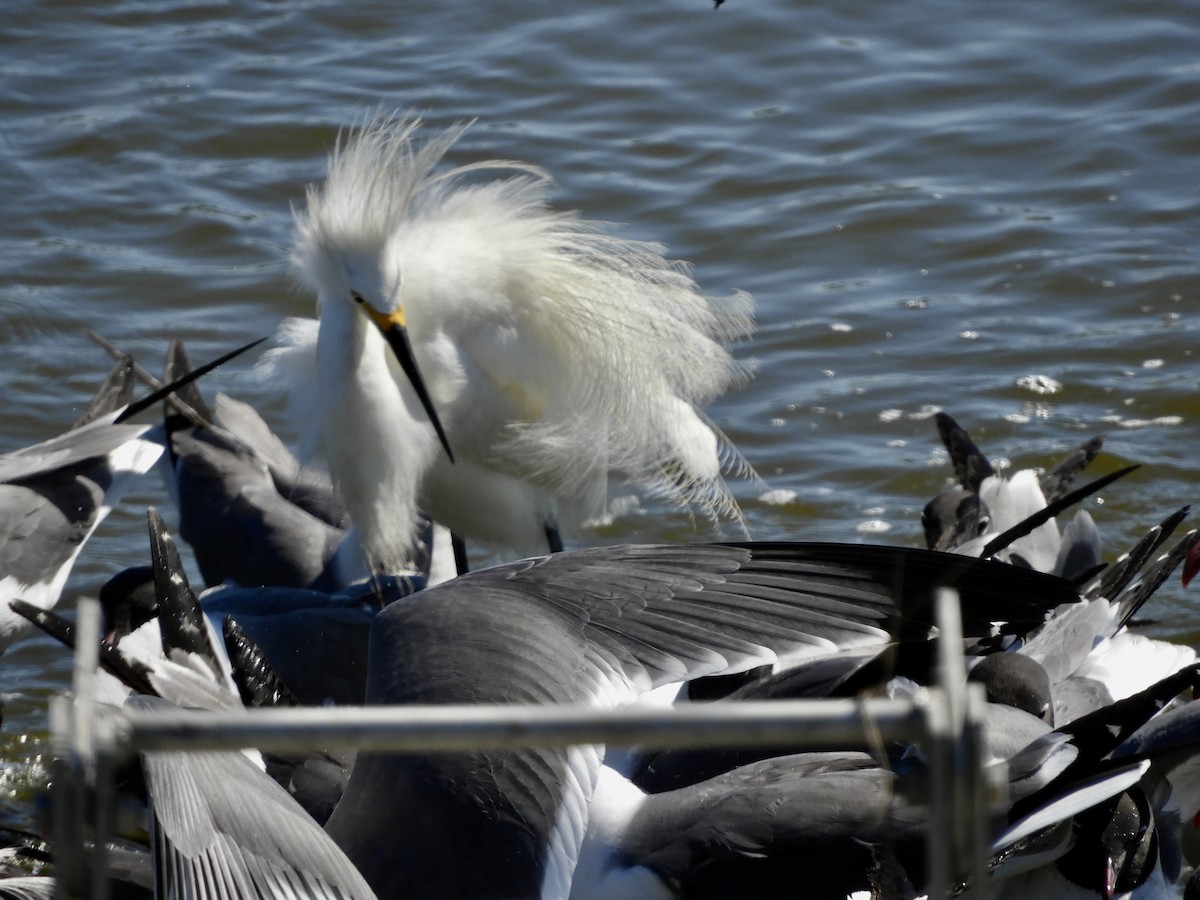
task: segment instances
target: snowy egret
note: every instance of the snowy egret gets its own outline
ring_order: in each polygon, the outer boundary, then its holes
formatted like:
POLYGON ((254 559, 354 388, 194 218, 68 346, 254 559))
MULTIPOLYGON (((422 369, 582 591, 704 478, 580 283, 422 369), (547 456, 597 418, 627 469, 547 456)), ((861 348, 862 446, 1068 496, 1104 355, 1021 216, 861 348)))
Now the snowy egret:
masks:
POLYGON ((297 212, 293 261, 301 277, 317 294, 320 321, 288 320, 279 331, 281 346, 264 356, 263 371, 288 386, 293 413, 312 449, 323 449, 372 571, 395 570, 406 563, 418 506, 456 533, 493 547, 539 552, 560 526, 571 527, 602 511, 612 469, 673 502, 745 525, 723 475, 750 473, 743 459, 701 410, 747 371, 730 356, 728 345, 751 329, 751 300, 742 292, 720 300, 702 295, 683 264, 666 260, 661 246, 614 236, 604 225, 547 207, 550 176, 532 165, 491 160, 437 170, 465 125, 422 139, 418 120, 385 117, 338 141, 323 185, 309 187, 306 209, 297 212))

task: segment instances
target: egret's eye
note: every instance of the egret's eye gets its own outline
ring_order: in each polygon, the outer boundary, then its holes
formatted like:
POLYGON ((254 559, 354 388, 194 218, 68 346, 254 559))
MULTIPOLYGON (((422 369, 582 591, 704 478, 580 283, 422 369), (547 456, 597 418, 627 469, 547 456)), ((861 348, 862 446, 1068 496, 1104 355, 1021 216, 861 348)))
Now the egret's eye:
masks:
POLYGON ((352 298, 356 303, 360 304, 364 304, 365 302, 364 298, 360 294, 356 292, 351 293, 352 298))

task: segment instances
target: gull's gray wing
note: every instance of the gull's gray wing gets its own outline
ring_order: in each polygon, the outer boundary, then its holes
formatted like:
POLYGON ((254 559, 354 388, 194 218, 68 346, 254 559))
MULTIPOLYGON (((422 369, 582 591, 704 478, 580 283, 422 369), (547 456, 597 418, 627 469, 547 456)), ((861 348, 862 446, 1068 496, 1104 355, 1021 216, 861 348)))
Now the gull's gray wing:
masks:
POLYGON ((907 807, 894 794, 897 778, 863 754, 806 754, 762 760, 693 786, 643 797, 628 822, 613 831, 607 868, 626 866, 651 870, 680 896, 792 897, 801 883, 804 897, 845 897, 854 891, 869 890, 881 859, 898 852, 905 863, 899 868, 920 874, 923 869, 923 826, 927 821, 927 810, 907 807))
POLYGON ((24 624, 9 608, 9 601, 21 598, 45 610, 55 605, 79 551, 134 479, 150 469, 161 454, 162 446, 138 436, 147 430, 144 426, 96 425, 82 427, 38 446, 0 459, 0 650, 16 639, 24 624), (20 474, 19 478, 5 481, 4 475, 20 474))
POLYGON ((205 583, 211 585, 229 580, 248 587, 267 585, 306 587, 317 581, 344 535, 344 531, 325 523, 280 493, 267 466, 221 430, 196 427, 174 431, 170 438, 174 466, 175 492, 180 512, 180 536, 193 547, 205 583))
MULTIPOLYGON (((321 586, 317 583, 346 531, 346 515, 328 479, 303 470, 253 408, 224 396, 218 397, 215 415, 208 407, 194 382, 183 387, 188 405, 199 414, 183 415, 165 403, 165 425, 174 479, 168 484, 180 512, 180 535, 193 547, 204 581, 211 586, 228 580, 244 586, 321 586)), ((163 381, 176 382, 191 372, 192 366, 182 341, 176 338, 168 349, 163 381)))
POLYGON ((935 414, 935 421, 940 436, 953 464, 959 484, 968 491, 978 493, 983 482, 987 478, 998 474, 980 448, 975 443, 968 433, 953 417, 943 411, 935 414))
POLYGON ((143 435, 152 427, 144 424, 114 424, 99 420, 73 431, 69 431, 43 442, 0 456, 0 483, 19 483, 56 470, 105 457, 123 445, 143 435))
MULTIPOLYGON (((338 848, 283 789, 243 754, 226 752, 145 753, 144 766, 152 809, 157 898, 188 898, 192 900, 225 900, 230 897, 293 898, 330 898, 334 900, 374 900, 374 893, 338 848)), ((155 698, 133 696, 128 703, 138 710, 174 708, 155 698)))
MULTIPOLYGON (((932 626, 932 592, 941 583, 959 587, 967 633, 990 633, 993 620, 1040 622, 1046 610, 1078 597, 1067 582, 1006 565, 917 550, 862 545, 749 543, 605 547, 555 554, 478 571, 394 602, 372 624, 367 696, 368 703, 587 703, 601 708, 631 701, 644 691, 664 683, 855 647, 880 645, 896 637, 927 636, 932 626)), ((599 767, 599 748, 577 747, 567 751, 478 752, 436 756, 360 754, 345 794, 326 827, 379 893, 433 897, 567 893, 599 767), (472 866, 431 866, 431 860, 456 858, 472 852, 472 866), (504 846, 504 854, 479 854, 480 846, 504 846)))
POLYGON ((339 530, 344 530, 349 524, 348 512, 337 497, 327 473, 321 470, 302 466, 256 411, 249 405, 223 394, 218 394, 215 403, 215 422, 253 449, 254 453, 267 465, 279 494, 317 518, 339 530))
POLYGON ((56 895, 56 882, 53 877, 41 876, 15 876, 0 879, 0 900, 52 900, 56 895))

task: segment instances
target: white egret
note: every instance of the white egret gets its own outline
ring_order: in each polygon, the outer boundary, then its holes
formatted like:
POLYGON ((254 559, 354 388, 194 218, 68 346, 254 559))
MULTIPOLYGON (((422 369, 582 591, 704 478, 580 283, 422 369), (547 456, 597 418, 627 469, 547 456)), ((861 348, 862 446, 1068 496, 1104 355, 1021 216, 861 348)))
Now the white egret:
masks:
POLYGON ((309 187, 306 208, 297 213, 293 261, 301 277, 317 294, 320 321, 290 320, 280 330, 281 346, 264 357, 263 369, 290 389, 293 413, 313 448, 323 449, 372 571, 396 570, 407 562, 418 506, 455 532, 495 548, 541 551, 548 536, 602 512, 610 469, 679 504, 745 525, 722 475, 750 473, 742 458, 701 410, 746 372, 729 354, 728 344, 751 329, 751 299, 742 292, 721 300, 703 296, 683 264, 667 260, 660 245, 614 237, 604 225, 547 207, 550 176, 532 165, 490 160, 437 171, 465 125, 420 140, 417 120, 386 117, 337 142, 324 185, 309 187))

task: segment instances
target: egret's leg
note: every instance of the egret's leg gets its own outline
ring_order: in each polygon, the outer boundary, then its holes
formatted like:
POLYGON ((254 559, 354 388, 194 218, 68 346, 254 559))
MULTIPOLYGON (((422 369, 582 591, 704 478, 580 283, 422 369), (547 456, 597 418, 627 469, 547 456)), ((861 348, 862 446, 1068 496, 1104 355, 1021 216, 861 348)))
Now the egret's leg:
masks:
POLYGON ((559 529, 556 524, 547 523, 544 527, 549 549, 551 553, 563 552, 564 547, 559 529))
POLYGON ((457 575, 461 575, 466 574, 469 570, 467 552, 464 539, 456 533, 451 533, 451 542, 457 575))

